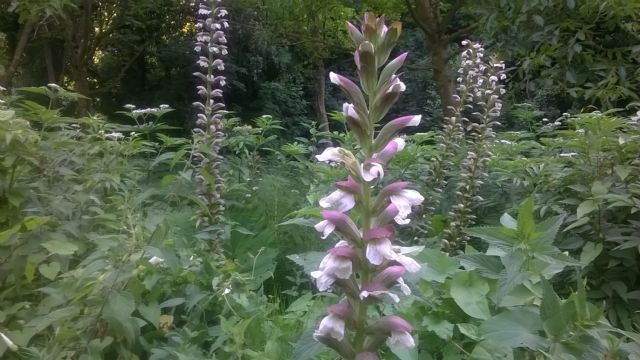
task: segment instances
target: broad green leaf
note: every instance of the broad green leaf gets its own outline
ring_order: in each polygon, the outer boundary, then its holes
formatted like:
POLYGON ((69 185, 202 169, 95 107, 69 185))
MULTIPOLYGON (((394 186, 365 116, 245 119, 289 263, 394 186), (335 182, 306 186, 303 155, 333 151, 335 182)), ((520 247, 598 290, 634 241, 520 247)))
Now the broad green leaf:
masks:
POLYGON ((506 310, 495 316, 483 322, 480 326, 480 333, 485 339, 494 343, 499 346, 512 348, 525 347, 534 350, 545 350, 548 344, 545 339, 536 334, 542 330, 542 323, 538 314, 532 311, 524 309, 513 309, 506 310))
POLYGON ((71 255, 78 250, 78 246, 68 241, 59 239, 54 239, 56 240, 51 240, 42 244, 42 246, 46 248, 49 252, 53 254, 64 255, 71 255))
POLYGON ((476 325, 469 323, 460 323, 455 325, 458 327, 459 332, 466 336, 475 341, 480 341, 481 337, 479 333, 479 329, 476 325))
POLYGON ((596 181, 592 184, 591 191, 592 195, 595 196, 602 196, 607 194, 609 190, 609 184, 606 184, 600 181, 596 181))
POLYGON ((398 357, 399 360, 419 360, 419 357, 417 347, 408 348, 403 346, 389 346, 389 348, 394 355, 398 357))
POLYGON ((157 329, 159 325, 161 311, 160 307, 157 302, 153 301, 147 305, 142 303, 139 304, 137 308, 140 315, 157 329))
POLYGON ((312 272, 317 270, 320 263, 326 254, 327 253, 321 252, 314 251, 306 253, 288 255, 287 258, 299 265, 303 267, 304 272, 308 274, 312 272))
POLYGON ((315 330, 313 328, 304 332, 298 340, 294 346, 292 358, 295 360, 312 360, 317 358, 317 356, 330 350, 324 345, 313 338, 313 334, 315 330))
POLYGON ((426 249, 415 257, 416 260, 423 265, 419 273, 421 278, 428 281, 435 281, 440 283, 444 282, 446 278, 457 271, 459 267, 459 264, 457 260, 438 250, 432 249, 426 249))
POLYGON ((494 279, 498 279, 504 268, 498 256, 494 256, 477 253, 475 254, 467 254, 459 255, 457 258, 462 266, 467 270, 472 270, 476 271, 484 277, 494 279))
POLYGON ((175 307, 185 303, 185 298, 180 298, 182 297, 178 298, 174 298, 167 300, 163 302, 159 305, 160 308, 164 308, 175 307))
POLYGON ((46 217, 28 216, 23 220, 23 224, 24 224, 27 230, 31 231, 42 226, 47 223, 50 219, 50 217, 44 216, 46 217))
POLYGON ((591 220, 587 217, 584 217, 579 219, 565 228, 564 230, 563 228, 563 232, 569 231, 570 230, 584 225, 588 223, 591 220))
POLYGON ((470 360, 514 360, 513 351, 510 347, 500 346, 488 341, 482 341, 475 346, 470 356, 470 360))
POLYGON ((579 219, 597 209, 597 203, 593 200, 586 200, 579 204, 576 211, 577 215, 577 219, 579 219))
POLYGON ((422 326, 426 327, 427 330, 435 333, 439 337, 444 340, 449 340, 453 337, 453 333, 454 325, 448 321, 443 317, 436 314, 428 314, 423 317, 422 326))
POLYGON ((632 170, 632 167, 627 165, 614 165, 614 170, 619 177, 623 181, 628 177, 632 170))
POLYGON ((603 249, 603 245, 600 243, 591 242, 587 242, 583 247, 580 256, 580 263, 584 266, 588 265, 599 256, 603 249))
POLYGON ((78 315, 80 312, 80 308, 75 306, 70 306, 55 310, 50 312, 44 315, 36 317, 27 323, 26 327, 33 328, 36 332, 40 332, 57 321, 78 315))
POLYGON ((552 244, 555 240, 558 232, 564 221, 565 217, 563 214, 559 216, 553 217, 546 219, 542 221, 536 225, 536 232, 543 234, 535 241, 543 244, 552 244))
POLYGON ((554 339, 558 339, 565 335, 565 331, 569 325, 562 310, 560 297, 558 297, 550 283, 546 279, 542 278, 543 296, 540 307, 540 316, 542 320, 545 331, 554 339))
POLYGON ((18 233, 21 227, 21 224, 17 224, 12 227, 8 229, 1 232, 0 233, 0 244, 4 243, 5 242, 11 238, 14 234, 18 233))
POLYGON ((61 268, 60 264, 57 262, 52 262, 48 264, 40 264, 38 267, 38 271, 45 277, 50 280, 51 280, 55 279, 61 268))
POLYGON ((480 226, 467 229, 464 231, 468 234, 486 241, 491 244, 510 247, 518 241, 517 234, 514 230, 502 227, 496 227, 480 226))
POLYGON ((490 288, 487 280, 481 277, 477 273, 471 272, 457 272, 452 278, 450 286, 450 294, 458 306, 468 315, 480 319, 488 319, 491 315, 486 296, 489 292, 490 288))

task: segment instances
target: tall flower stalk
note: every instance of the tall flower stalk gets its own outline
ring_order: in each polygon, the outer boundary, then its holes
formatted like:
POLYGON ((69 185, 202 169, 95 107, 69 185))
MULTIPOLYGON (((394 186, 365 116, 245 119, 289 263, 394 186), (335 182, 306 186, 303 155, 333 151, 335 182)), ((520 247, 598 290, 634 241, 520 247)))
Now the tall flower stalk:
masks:
POLYGON ((399 247, 392 245, 396 234, 393 223, 400 225, 407 224, 413 207, 422 203, 423 197, 403 181, 384 185, 385 169, 396 153, 404 148, 406 142, 397 134, 407 127, 419 125, 421 115, 404 116, 388 122, 377 131, 383 118, 405 89, 405 85, 396 74, 406 59, 406 52, 387 62, 401 32, 401 23, 385 24, 383 19, 366 13, 360 30, 348 22, 347 28, 356 48, 354 58, 359 77, 359 85, 343 76, 330 72, 330 80, 342 90, 350 102, 343 104, 343 113, 349 128, 357 140, 356 151, 331 146, 316 158, 321 161, 340 164, 347 170, 348 178, 336 183, 336 190, 320 200, 323 220, 315 226, 325 239, 334 233, 339 240, 322 261, 318 270, 312 273, 319 290, 340 289, 344 295, 340 302, 328 308, 314 335, 317 340, 332 348, 346 359, 378 359, 378 351, 385 341, 389 344, 410 347, 415 345, 411 334, 412 326, 399 316, 378 317, 374 307, 384 301, 398 302, 400 293, 408 295, 411 291, 402 278, 408 272, 417 272, 421 266, 399 247))
POLYGON ((491 148, 495 135, 493 128, 499 125, 498 119, 501 114, 502 105, 501 96, 506 92, 502 83, 506 78, 504 62, 492 60, 486 61, 484 49, 480 44, 465 40, 461 44, 466 47, 462 54, 462 63, 458 73, 458 94, 454 96, 454 117, 460 120, 464 127, 467 137, 466 154, 462 160, 455 195, 455 202, 449 213, 450 222, 449 226, 444 232, 443 246, 452 254, 464 247, 469 238, 464 232, 465 228, 474 224, 476 218, 472 210, 482 199, 478 194, 481 186, 488 176, 486 168, 491 156, 491 148))
MULTIPOLYGON (((197 197, 202 201, 203 205, 198 214, 198 226, 207 229, 213 225, 222 223, 225 205, 221 195, 223 186, 221 146, 224 136, 222 125, 222 117, 226 114, 222 88, 225 84, 223 56, 228 54, 225 32, 229 25, 227 18, 228 14, 227 10, 220 5, 221 0, 212 0, 201 3, 198 8, 197 35, 195 50, 199 55, 197 63, 203 70, 193 73, 202 82, 197 87, 197 92, 201 99, 193 104, 197 110, 196 126, 193 131, 194 137, 194 151, 192 155, 196 166, 197 197)), ((217 247, 224 231, 219 228, 213 232, 212 248, 217 247)))

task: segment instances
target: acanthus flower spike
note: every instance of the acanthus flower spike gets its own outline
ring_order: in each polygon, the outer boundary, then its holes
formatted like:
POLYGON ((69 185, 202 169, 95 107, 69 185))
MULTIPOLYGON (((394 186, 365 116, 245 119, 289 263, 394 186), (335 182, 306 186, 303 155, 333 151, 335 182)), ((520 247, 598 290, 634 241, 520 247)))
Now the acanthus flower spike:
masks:
POLYGON ((355 154, 345 149, 332 147, 315 157, 319 160, 341 166, 347 170, 348 179, 335 184, 337 189, 319 201, 321 207, 332 210, 321 210, 323 220, 314 226, 325 238, 335 231, 344 239, 331 249, 321 262, 319 270, 312 273, 319 291, 331 289, 341 291, 345 296, 343 302, 357 310, 350 320, 353 326, 339 314, 332 310, 323 318, 315 335, 316 339, 338 352, 343 358, 362 360, 379 360, 377 352, 383 343, 411 345, 410 325, 385 317, 372 326, 372 312, 367 310, 368 306, 386 297, 398 303, 400 292, 407 295, 412 292, 403 278, 406 272, 417 272, 421 265, 408 256, 407 249, 392 245, 395 236, 394 223, 406 224, 412 207, 422 202, 420 195, 405 182, 394 183, 375 194, 385 174, 385 168, 405 145, 405 140, 396 135, 406 127, 419 125, 421 119, 419 115, 402 117, 389 122, 375 138, 376 127, 406 87, 397 74, 407 56, 405 52, 385 65, 402 29, 398 22, 386 27, 384 20, 367 12, 359 29, 348 22, 347 29, 355 45, 354 60, 357 67, 360 84, 332 72, 329 76, 330 81, 340 87, 350 101, 341 108, 349 129, 359 144, 348 148, 359 149, 355 154))

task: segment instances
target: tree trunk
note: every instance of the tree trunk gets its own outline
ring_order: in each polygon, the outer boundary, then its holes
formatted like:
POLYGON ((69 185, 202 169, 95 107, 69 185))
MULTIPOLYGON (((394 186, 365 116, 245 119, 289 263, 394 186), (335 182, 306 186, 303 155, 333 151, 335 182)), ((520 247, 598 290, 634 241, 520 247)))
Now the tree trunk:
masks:
POLYGON ((325 79, 326 73, 324 63, 322 59, 318 59, 315 64, 314 75, 314 110, 320 131, 327 132, 329 131, 329 124, 326 110, 325 97, 325 79))
POLYGON ((25 49, 28 42, 29 37, 36 23, 32 21, 28 21, 21 30, 18 42, 15 49, 11 62, 5 73, 0 79, 0 85, 1 85, 10 90, 13 84, 13 79, 18 68, 20 64, 21 59, 25 49))
MULTIPOLYGON (((80 9, 79 18, 75 19, 68 19, 74 24, 68 29, 67 41, 71 41, 72 47, 70 55, 70 76, 74 86, 74 91, 82 95, 88 96, 89 90, 88 68, 92 59, 89 55, 89 33, 92 29, 93 0, 83 0, 80 9)), ((91 109, 91 104, 89 99, 79 98, 77 102, 76 115, 81 116, 87 115, 91 109)))
POLYGON ((43 47, 43 49, 45 61, 47 73, 47 79, 49 83, 56 83, 56 78, 55 69, 51 47, 49 42, 47 41, 43 47))
POLYGON ((449 51, 448 44, 440 39, 433 41, 426 40, 425 43, 427 50, 430 50, 433 69, 433 76, 441 102, 441 106, 442 112, 445 117, 449 116, 453 113, 449 107, 453 105, 452 97, 454 93, 453 80, 451 75, 451 71, 449 63, 449 51))

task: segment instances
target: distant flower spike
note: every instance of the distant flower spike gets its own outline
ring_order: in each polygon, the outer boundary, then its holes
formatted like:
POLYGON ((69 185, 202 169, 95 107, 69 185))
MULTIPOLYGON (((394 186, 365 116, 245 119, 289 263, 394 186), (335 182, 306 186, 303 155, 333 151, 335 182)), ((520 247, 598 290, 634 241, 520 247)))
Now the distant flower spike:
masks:
MULTIPOLYGON (((223 178, 222 167, 222 158, 220 154, 221 145, 224 137, 222 119, 225 114, 222 89, 226 84, 226 78, 219 73, 225 69, 224 61, 219 56, 227 55, 227 39, 224 31, 228 26, 228 11, 220 5, 221 0, 210 0, 199 4, 198 13, 196 43, 194 50, 200 55, 197 63, 204 71, 193 73, 202 83, 196 87, 197 94, 203 99, 193 104, 198 111, 196 126, 193 132, 195 142, 193 156, 196 168, 197 196, 206 206, 206 210, 202 209, 198 215, 198 226, 206 229, 212 225, 222 223, 225 208, 225 204, 222 198, 223 178)), ((212 249, 219 251, 219 242, 224 230, 218 230, 212 233, 212 249)))

